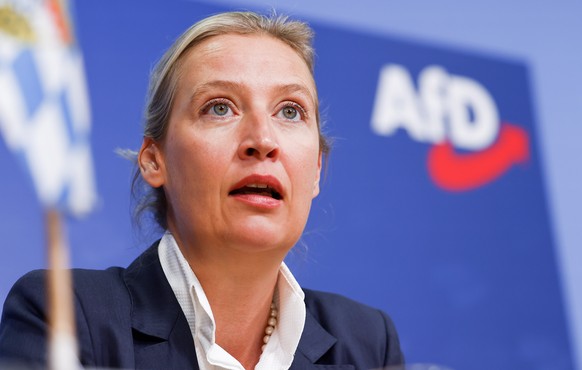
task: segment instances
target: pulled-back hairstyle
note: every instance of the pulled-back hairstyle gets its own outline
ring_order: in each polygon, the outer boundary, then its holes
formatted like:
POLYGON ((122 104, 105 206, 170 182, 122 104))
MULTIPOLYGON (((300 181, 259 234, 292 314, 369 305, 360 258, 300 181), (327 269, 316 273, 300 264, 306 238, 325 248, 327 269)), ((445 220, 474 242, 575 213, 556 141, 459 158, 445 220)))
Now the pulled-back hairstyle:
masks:
MULTIPOLYGON (((313 77, 314 69, 314 51, 312 45, 313 31, 306 23, 290 20, 286 16, 276 15, 266 16, 251 12, 227 12, 208 17, 194 24, 180 36, 165 53, 155 67, 151 75, 145 112, 144 138, 150 138, 159 143, 165 138, 178 81, 180 77, 183 58, 187 51, 210 37, 228 34, 240 34, 244 35, 253 34, 270 36, 287 44, 304 60, 313 77)), ((138 166, 134 178, 133 187, 134 195, 139 196, 135 209, 135 216, 137 220, 144 211, 151 211, 156 222, 163 229, 167 229, 167 201, 163 188, 152 188, 143 181, 138 166), (142 195, 136 195, 136 186, 139 182, 143 187, 142 195)), ((320 151, 327 155, 330 149, 330 145, 327 138, 322 134, 318 100, 316 95, 316 118, 319 134, 320 151)))

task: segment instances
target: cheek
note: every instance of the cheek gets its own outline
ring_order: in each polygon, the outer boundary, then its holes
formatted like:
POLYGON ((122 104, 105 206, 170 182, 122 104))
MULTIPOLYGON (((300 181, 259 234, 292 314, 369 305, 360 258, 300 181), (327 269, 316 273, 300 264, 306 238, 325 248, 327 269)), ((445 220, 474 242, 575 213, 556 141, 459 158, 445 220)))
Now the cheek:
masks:
POLYGON ((182 143, 180 150, 175 152, 172 159, 174 162, 172 174, 179 182, 176 189, 180 195, 180 198, 186 203, 210 209, 216 207, 218 199, 224 192, 224 181, 230 169, 232 161, 232 150, 226 142, 221 142, 219 138, 207 137, 191 139, 187 142, 182 143))
POLYGON ((310 201, 313 197, 313 191, 318 181, 319 175, 319 167, 318 163, 319 155, 319 151, 311 148, 307 148, 301 153, 302 157, 298 160, 292 174, 290 174, 295 180, 297 188, 300 189, 301 196, 310 201))
POLYGON ((206 138, 198 134, 187 130, 183 130, 175 135, 167 141, 168 149, 166 157, 168 165, 172 167, 174 175, 185 175, 194 176, 198 173, 203 177, 207 168, 218 167, 221 162, 221 145, 217 144, 218 140, 214 140, 212 137, 206 138))
POLYGON ((169 146, 167 151, 166 158, 167 183, 166 190, 169 198, 179 200, 190 198, 201 191, 200 186, 204 183, 206 169, 204 168, 210 161, 205 158, 205 152, 198 147, 194 142, 175 141, 168 141, 169 146))

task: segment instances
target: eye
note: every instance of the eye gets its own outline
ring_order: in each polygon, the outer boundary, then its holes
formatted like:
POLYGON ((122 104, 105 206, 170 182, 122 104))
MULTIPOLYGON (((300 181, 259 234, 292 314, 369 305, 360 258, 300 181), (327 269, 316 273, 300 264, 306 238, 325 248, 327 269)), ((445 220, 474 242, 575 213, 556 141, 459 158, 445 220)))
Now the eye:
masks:
POLYGON ((211 114, 214 114, 218 116, 226 116, 230 111, 230 109, 228 105, 224 103, 216 103, 210 107, 210 110, 211 114))
POLYGON ((233 109, 231 108, 231 104, 228 100, 224 99, 213 99, 204 105, 201 110, 200 110, 202 114, 205 114, 216 117, 229 117, 234 115, 233 109))
POLYGON ((300 105, 288 103, 277 113, 277 117, 287 120, 295 122, 300 121, 305 118, 305 112, 300 105))
POLYGON ((298 115, 299 114, 297 110, 293 107, 292 107, 289 106, 282 109, 282 113, 285 118, 292 120, 294 120, 298 115))

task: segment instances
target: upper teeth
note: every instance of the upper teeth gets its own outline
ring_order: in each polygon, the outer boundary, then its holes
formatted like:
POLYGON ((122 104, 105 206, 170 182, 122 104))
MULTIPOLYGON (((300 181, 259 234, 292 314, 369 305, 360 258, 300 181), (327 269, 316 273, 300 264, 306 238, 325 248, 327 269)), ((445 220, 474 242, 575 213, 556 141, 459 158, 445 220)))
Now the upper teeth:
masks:
POLYGON ((250 184, 246 186, 248 187, 255 188, 259 188, 264 189, 268 187, 266 184, 250 184))

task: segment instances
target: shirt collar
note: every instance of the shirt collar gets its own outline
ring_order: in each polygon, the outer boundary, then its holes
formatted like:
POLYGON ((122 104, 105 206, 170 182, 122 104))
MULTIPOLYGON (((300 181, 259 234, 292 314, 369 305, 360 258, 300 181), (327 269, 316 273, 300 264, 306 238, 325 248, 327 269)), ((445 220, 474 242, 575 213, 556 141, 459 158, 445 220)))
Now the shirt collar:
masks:
MULTIPOLYGON (((174 238, 171 233, 166 232, 160 242, 158 250, 160 262, 165 275, 176 297, 187 320, 194 342, 197 357, 201 370, 212 369, 243 369, 242 365, 215 342, 215 322, 209 302, 199 281, 181 252, 174 238)), ((290 367, 305 325, 306 310, 304 300, 304 293, 286 265, 282 263, 280 268, 275 299, 278 303, 279 315, 277 325, 255 369, 259 370, 286 369, 290 367)))

